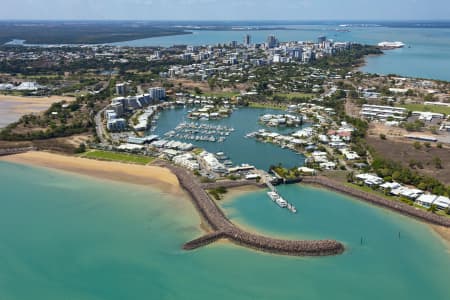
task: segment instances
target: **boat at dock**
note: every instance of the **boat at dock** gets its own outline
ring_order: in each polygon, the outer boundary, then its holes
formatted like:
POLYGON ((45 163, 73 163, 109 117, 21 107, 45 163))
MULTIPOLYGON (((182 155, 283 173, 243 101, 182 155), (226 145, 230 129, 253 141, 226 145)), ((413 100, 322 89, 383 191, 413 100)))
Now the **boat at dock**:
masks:
POLYGON ((270 190, 272 191, 267 192, 267 194, 272 201, 276 203, 279 207, 284 208, 286 208, 291 212, 295 214, 297 211, 296 207, 287 201, 282 197, 279 194, 275 189, 270 190))
POLYGON ((287 206, 288 210, 289 210, 293 213, 297 213, 297 210, 295 206, 289 203, 288 204, 287 206))
POLYGON ((267 192, 268 196, 279 206, 282 208, 288 207, 286 206, 288 205, 287 201, 282 198, 278 193, 274 191, 269 191, 271 192, 267 192))

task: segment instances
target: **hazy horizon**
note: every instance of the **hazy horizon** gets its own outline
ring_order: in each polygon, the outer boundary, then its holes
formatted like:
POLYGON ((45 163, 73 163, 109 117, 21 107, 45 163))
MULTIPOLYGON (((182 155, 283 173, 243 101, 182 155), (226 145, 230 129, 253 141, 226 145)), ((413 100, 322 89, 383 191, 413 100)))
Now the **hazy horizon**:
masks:
POLYGON ((255 0, 230 0, 226 1, 214 0, 99 0, 95 1, 83 0, 16 0, 5 5, 0 12, 0 19, 7 21, 23 20, 38 21, 48 20, 63 21, 111 20, 124 21, 134 20, 139 21, 239 21, 251 20, 256 21, 301 21, 324 21, 333 20, 362 21, 449 21, 450 2, 444 0, 400 0, 396 1, 386 0, 373 1, 369 0, 344 0, 337 2, 332 2, 328 0, 289 0, 267 1, 263 2, 255 0))

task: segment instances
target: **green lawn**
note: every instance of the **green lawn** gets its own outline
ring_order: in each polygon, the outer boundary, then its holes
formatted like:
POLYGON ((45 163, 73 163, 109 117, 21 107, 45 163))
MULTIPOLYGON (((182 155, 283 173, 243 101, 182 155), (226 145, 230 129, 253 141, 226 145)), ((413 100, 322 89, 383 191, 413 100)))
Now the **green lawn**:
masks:
POLYGON ((263 103, 253 102, 249 102, 249 107, 254 108, 264 108, 269 109, 284 110, 288 107, 287 106, 283 104, 278 105, 276 104, 263 103))
POLYGON ((286 98, 289 100, 291 100, 294 98, 311 98, 311 99, 315 97, 315 94, 309 93, 293 92, 291 93, 277 93, 273 96, 278 96, 286 98))
POLYGON ((123 153, 104 151, 97 150, 93 150, 81 155, 81 157, 85 158, 101 160, 110 161, 114 161, 128 163, 138 164, 145 165, 153 161, 154 158, 146 156, 123 153))
POLYGON ((374 194, 378 196, 382 197, 388 200, 397 201, 401 202, 400 201, 399 198, 393 196, 387 195, 386 195, 382 192, 378 190, 374 190, 371 188, 367 186, 360 186, 356 184, 345 182, 344 185, 346 185, 351 188, 360 190, 367 193, 374 194))
POLYGON ((406 104, 404 105, 400 105, 400 106, 412 111, 424 111, 438 113, 447 114, 445 115, 450 115, 450 107, 445 106, 433 105, 413 104, 406 104))

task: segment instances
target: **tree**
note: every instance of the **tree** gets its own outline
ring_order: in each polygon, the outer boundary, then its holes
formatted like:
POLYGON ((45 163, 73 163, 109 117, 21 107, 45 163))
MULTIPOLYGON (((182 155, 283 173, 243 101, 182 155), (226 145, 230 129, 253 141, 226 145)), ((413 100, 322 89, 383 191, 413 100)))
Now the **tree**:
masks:
POLYGON ((436 213, 437 211, 437 206, 434 204, 432 204, 428 210, 428 211, 432 213, 436 213))
POLYGON ((394 173, 393 171, 392 178, 394 181, 398 181, 402 175, 400 171, 395 171, 394 173))
POLYGON ((450 207, 448 207, 445 209, 445 213, 448 215, 450 215, 450 207))
POLYGON ((86 152, 86 145, 83 143, 81 143, 77 149, 76 148, 75 153, 82 153, 86 152))
POLYGON ((195 87, 194 90, 195 94, 199 95, 202 94, 202 90, 198 87, 195 87))
POLYGON ((354 172, 351 172, 347 173, 347 182, 353 182, 354 180, 354 172))
POLYGON ((214 78, 209 78, 208 81, 208 83, 210 90, 214 90, 217 84, 217 80, 214 78))

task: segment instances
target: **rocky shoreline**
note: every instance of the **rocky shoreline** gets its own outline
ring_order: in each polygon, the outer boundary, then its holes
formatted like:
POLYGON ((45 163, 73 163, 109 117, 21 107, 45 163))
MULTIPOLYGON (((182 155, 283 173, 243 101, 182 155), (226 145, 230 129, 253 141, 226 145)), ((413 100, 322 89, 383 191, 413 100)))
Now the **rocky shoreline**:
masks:
POLYGON ((344 252, 344 245, 338 241, 330 240, 305 241, 299 240, 286 240, 276 239, 258 235, 244 231, 235 225, 226 217, 222 211, 207 194, 204 189, 190 172, 182 168, 170 164, 164 161, 161 161, 156 164, 167 168, 173 172, 179 180, 180 184, 190 195, 193 203, 202 217, 214 231, 214 232, 194 240, 185 244, 183 248, 187 250, 195 249, 206 245, 223 238, 227 239, 235 244, 260 251, 276 254, 295 256, 327 256, 340 254, 344 252))
POLYGON ((317 176, 315 177, 303 177, 302 183, 317 185, 322 187, 348 195, 362 200, 400 213, 407 216, 432 224, 446 227, 450 227, 450 218, 446 218, 414 207, 402 202, 389 200, 379 196, 361 191, 357 189, 346 186, 341 183, 322 176, 317 176))

